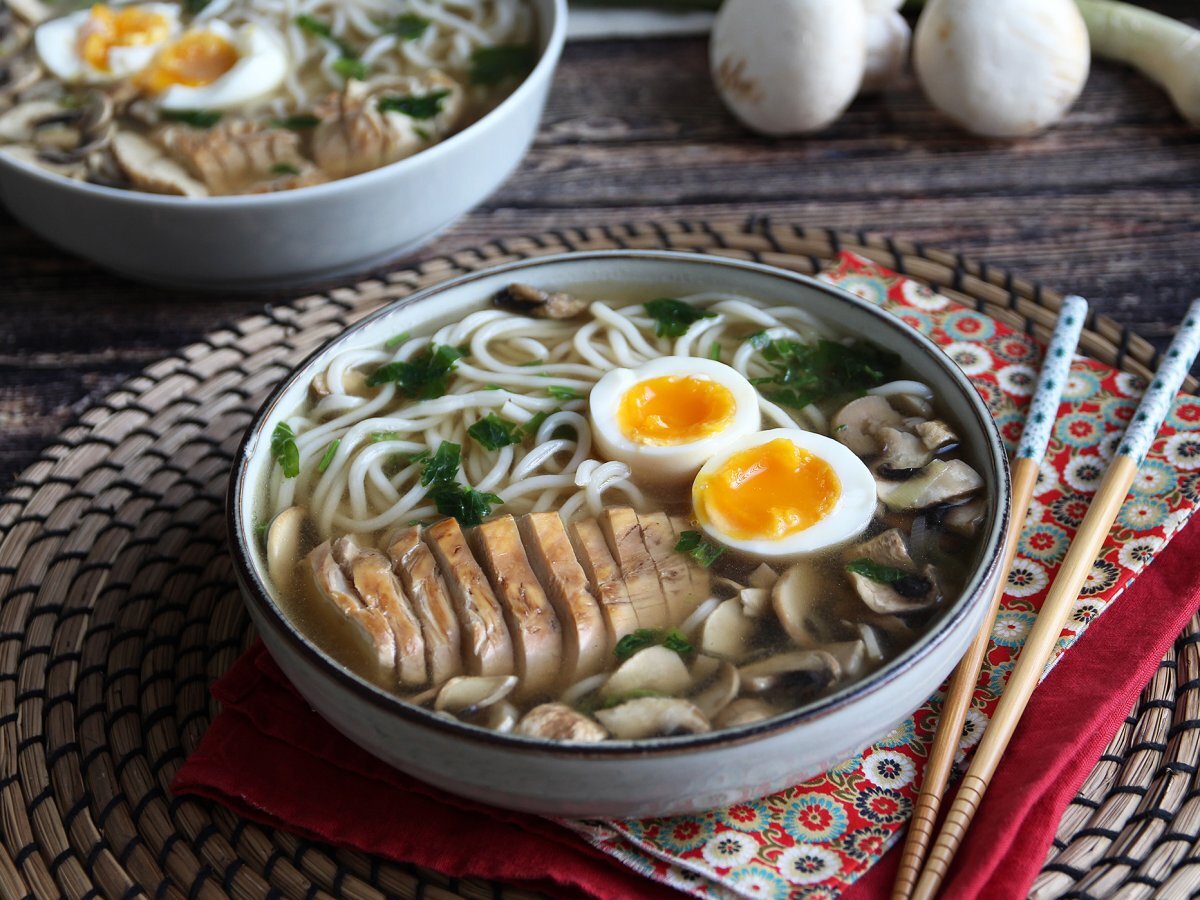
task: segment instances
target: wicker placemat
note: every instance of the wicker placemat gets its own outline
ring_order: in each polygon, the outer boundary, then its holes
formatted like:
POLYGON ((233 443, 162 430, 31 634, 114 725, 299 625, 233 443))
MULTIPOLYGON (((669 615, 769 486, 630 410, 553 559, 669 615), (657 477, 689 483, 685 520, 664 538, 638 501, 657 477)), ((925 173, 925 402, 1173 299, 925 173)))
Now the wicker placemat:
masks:
MULTIPOLYGON (((217 712, 206 688, 253 640, 225 550, 223 507, 228 468, 243 430, 270 386, 318 345, 382 303, 454 275, 513 259, 569 250, 666 247, 750 258, 811 274, 843 248, 910 275, 1013 325, 1043 333, 1053 321, 1059 296, 1011 275, 949 254, 883 238, 842 234, 756 219, 741 223, 678 223, 570 230, 486 245, 243 319, 151 367, 82 415, 0 501, 0 898, 111 897, 525 897, 525 893, 479 882, 462 881, 314 843, 239 819, 218 805, 169 795, 167 784, 217 712)), ((1200 616, 1189 623, 1065 817, 1036 889, 1040 896, 1191 894, 1200 884, 1200 796, 1196 783, 1200 616)), ((1105 317, 1094 317, 1083 339, 1083 352, 1116 366, 1145 375, 1157 362, 1151 345, 1105 317)))

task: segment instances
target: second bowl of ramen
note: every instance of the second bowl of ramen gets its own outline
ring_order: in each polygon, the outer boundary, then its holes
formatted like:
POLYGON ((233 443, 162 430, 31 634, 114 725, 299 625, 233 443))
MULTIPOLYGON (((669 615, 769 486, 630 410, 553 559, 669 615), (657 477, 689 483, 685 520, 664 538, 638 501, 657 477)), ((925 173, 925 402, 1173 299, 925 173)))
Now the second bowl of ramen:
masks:
POLYGON ((476 3, 400 3, 385 11, 369 2, 307 4, 305 13, 257 0, 216 0, 205 5, 158 2, 94 6, 39 22, 19 18, 46 13, 43 5, 0 9, 0 197, 19 222, 69 251, 141 280, 195 288, 268 288, 319 282, 367 270, 427 241, 489 195, 515 169, 535 134, 565 35, 566 0, 480 0, 476 3))
POLYGON ((650 815, 701 809, 781 789, 842 760, 885 732, 924 701, 964 652, 999 576, 998 549, 1009 504, 1005 454, 986 408, 961 371, 930 342, 876 306, 809 278, 754 264, 669 253, 611 252, 528 260, 462 278, 395 304, 349 330, 301 366, 264 406, 241 449, 230 494, 231 536, 249 610, 272 654, 317 711, 366 749, 419 778, 486 802, 553 815, 650 815))

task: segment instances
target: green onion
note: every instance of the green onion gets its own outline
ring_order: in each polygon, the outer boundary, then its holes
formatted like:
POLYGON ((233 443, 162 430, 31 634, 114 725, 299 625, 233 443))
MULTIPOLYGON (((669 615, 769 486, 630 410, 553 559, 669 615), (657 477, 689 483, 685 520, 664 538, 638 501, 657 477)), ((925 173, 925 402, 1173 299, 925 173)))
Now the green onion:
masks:
POLYGON ((656 323, 656 335, 660 337, 679 337, 685 334, 690 326, 701 319, 715 317, 715 313, 698 309, 673 298, 661 298, 646 302, 643 307, 645 311, 656 323))
POLYGON ((412 96, 389 95, 381 96, 377 102, 377 109, 381 112, 398 112, 413 119, 424 120, 431 119, 441 112, 444 99, 451 93, 447 90, 438 90, 429 94, 412 96))
POLYGON ((568 401, 582 399, 582 395, 572 388, 559 385, 552 385, 547 387, 547 393, 555 399, 562 401, 568 401))
POLYGON ((431 23, 428 19, 411 12, 399 15, 383 26, 384 31, 397 35, 404 40, 413 40, 422 36, 431 23))
POLYGON ((721 355, 721 347, 719 342, 713 341, 710 346, 708 358, 715 361, 720 361, 721 355))
POLYGON ((296 166, 286 163, 276 163, 271 168, 271 173, 275 175, 299 175, 300 171, 296 166))
POLYGON ((507 79, 521 77, 532 70, 537 60, 537 53, 531 45, 499 45, 479 48, 472 53, 469 77, 471 83, 479 85, 495 85, 507 79))
POLYGON ((340 438, 334 440, 328 447, 317 466, 318 473, 323 473, 327 470, 335 455, 340 444, 340 438))
POLYGON ((280 118, 272 119, 269 123, 272 127, 283 128, 294 130, 304 130, 314 128, 322 122, 317 116, 309 114, 298 114, 280 118))
POLYGON ((388 339, 383 345, 385 349, 391 350, 396 348, 407 340, 408 340, 410 336, 409 332, 405 331, 397 334, 391 338, 388 339))
POLYGON ((223 116, 223 112, 212 110, 161 110, 160 115, 164 120, 184 124, 200 129, 208 129, 217 124, 223 116))
POLYGON ((680 537, 674 549, 678 552, 686 553, 702 566, 708 568, 725 551, 725 547, 706 541, 699 531, 685 530, 680 533, 680 537))

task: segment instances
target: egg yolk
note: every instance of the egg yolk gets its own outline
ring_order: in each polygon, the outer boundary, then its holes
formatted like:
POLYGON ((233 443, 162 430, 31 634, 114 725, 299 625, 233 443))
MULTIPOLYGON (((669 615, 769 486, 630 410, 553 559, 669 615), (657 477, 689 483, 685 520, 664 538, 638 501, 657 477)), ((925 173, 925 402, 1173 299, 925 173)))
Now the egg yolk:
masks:
POLYGON ((151 64, 137 74, 134 80, 137 87, 148 92, 157 93, 175 85, 194 87, 211 84, 231 69, 240 60, 236 47, 223 37, 210 31, 194 31, 186 34, 160 51, 151 64))
POLYGON ((822 519, 833 509, 841 493, 841 483, 830 464, 786 439, 776 439, 731 455, 720 467, 697 485, 697 511, 731 538, 778 540, 805 529, 822 519))
POLYGON ((731 423, 737 410, 733 394, 723 385, 710 379, 693 376, 662 376, 640 381, 622 395, 617 414, 618 425, 626 438, 638 444, 657 446, 673 446, 690 443, 717 434, 731 423))
POLYGON ((109 71, 109 52, 114 46, 140 46, 162 42, 170 35, 170 23, 165 15, 146 11, 136 6, 125 7, 116 12, 101 3, 93 6, 89 17, 78 33, 78 55, 96 70, 109 71))

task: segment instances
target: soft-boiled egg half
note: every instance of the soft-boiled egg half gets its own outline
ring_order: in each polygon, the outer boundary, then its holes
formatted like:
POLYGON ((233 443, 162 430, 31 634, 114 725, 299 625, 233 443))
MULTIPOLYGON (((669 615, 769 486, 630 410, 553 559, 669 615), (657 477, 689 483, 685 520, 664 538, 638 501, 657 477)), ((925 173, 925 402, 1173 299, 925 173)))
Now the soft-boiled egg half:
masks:
POLYGON ((801 556, 844 543, 861 533, 870 523, 876 508, 876 485, 870 470, 851 450, 833 439, 797 429, 771 429, 740 438, 709 459, 698 473, 692 488, 693 511, 702 529, 714 540, 757 557, 779 559, 801 556))
POLYGON ((753 386, 736 370, 717 361, 690 357, 662 357, 631 369, 617 368, 602 376, 590 393, 589 404, 596 446, 607 458, 626 462, 635 481, 644 484, 677 484, 691 479, 707 459, 736 439, 755 433, 760 425, 759 398, 753 386))
POLYGON ((35 30, 35 47, 42 62, 51 73, 63 82, 95 84, 118 80, 137 73, 150 63, 160 48, 179 32, 180 8, 174 4, 147 3, 112 8, 102 3, 43 23, 35 30))
POLYGON ((288 68, 287 50, 281 37, 269 28, 253 23, 234 28, 223 22, 214 20, 191 29, 163 47, 151 62, 137 74, 133 83, 143 91, 156 96, 158 105, 166 110, 221 110, 242 105, 275 90, 285 79, 288 68))

